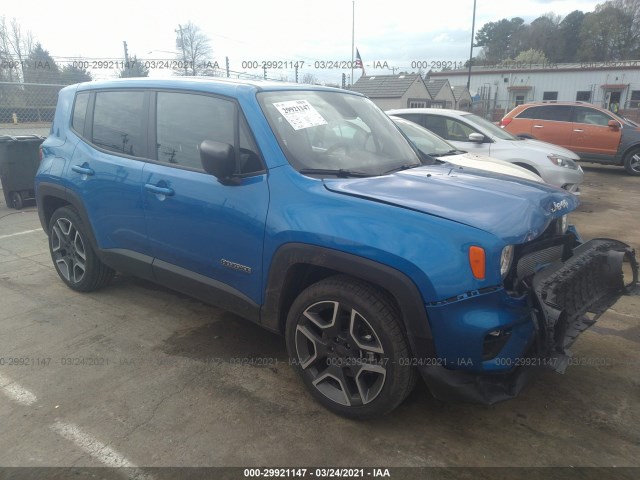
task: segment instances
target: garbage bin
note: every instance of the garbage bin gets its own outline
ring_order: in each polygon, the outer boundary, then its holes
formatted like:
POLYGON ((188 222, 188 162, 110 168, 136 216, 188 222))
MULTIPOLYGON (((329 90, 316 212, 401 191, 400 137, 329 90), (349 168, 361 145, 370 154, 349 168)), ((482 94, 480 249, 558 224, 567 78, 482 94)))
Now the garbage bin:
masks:
POLYGON ((40 163, 39 148, 45 137, 35 135, 26 136, 0 136, 0 175, 4 196, 7 206, 17 209, 21 209, 25 201, 34 199, 34 178, 40 163))

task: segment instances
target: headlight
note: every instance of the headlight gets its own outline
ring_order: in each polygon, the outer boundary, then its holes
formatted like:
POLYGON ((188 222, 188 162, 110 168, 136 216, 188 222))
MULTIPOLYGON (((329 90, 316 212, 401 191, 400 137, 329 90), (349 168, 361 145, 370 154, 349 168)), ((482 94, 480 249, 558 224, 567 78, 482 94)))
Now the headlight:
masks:
POLYGON ((503 248, 501 255, 500 262, 500 270, 502 278, 504 279, 510 268, 513 260, 514 254, 514 249, 513 245, 508 245, 503 248))
POLYGON ((576 170, 578 166, 575 161, 567 157, 560 155, 552 154, 548 154, 548 158, 553 164, 558 166, 576 170))

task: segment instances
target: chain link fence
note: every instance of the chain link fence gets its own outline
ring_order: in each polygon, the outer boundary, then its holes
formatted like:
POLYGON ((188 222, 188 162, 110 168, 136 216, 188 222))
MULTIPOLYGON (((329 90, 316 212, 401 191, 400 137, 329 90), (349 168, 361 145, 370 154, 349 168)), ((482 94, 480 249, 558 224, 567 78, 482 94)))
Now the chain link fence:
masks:
POLYGON ((65 86, 57 84, 41 84, 6 82, 0 82, 0 135, 18 136, 23 135, 39 135, 46 136, 49 131, 56 107, 58 92, 65 86))

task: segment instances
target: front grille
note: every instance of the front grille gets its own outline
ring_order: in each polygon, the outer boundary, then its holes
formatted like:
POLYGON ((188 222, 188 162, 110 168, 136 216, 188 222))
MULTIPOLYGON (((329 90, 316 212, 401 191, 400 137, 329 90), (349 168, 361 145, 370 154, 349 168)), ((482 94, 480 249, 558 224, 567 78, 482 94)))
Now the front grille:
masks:
POLYGON ((535 274, 547 266, 553 263, 565 260, 570 257, 572 249, 576 244, 576 239, 572 232, 562 235, 554 235, 551 230, 555 228, 553 223, 544 235, 533 241, 525 244, 515 246, 513 265, 510 270, 505 279, 505 286, 508 290, 522 293, 526 288, 527 281, 535 274))
POLYGON ((518 278, 524 278, 534 274, 544 266, 557 261, 561 260, 564 247, 561 245, 556 245, 528 254, 523 255, 517 262, 516 267, 516 274, 518 278))

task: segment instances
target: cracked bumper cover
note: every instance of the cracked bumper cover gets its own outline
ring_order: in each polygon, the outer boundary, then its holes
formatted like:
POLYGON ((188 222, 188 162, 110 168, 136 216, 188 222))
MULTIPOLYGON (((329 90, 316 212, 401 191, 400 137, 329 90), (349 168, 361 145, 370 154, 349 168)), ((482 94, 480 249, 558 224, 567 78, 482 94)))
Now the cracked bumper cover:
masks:
MULTIPOLYGON (((588 328, 623 295, 640 295, 640 285, 638 281, 638 263, 633 249, 624 243, 609 239, 594 239, 576 247, 568 260, 551 264, 533 276, 530 291, 530 301, 536 334, 527 352, 528 356, 536 356, 542 360, 538 365, 547 365, 560 373, 564 372, 571 355, 568 349, 580 334, 588 328)), ((532 374, 541 367, 518 367, 507 373, 491 374, 449 369, 440 366, 431 365, 418 367, 433 395, 440 400, 461 400, 490 405, 516 396, 527 383, 532 374)))

